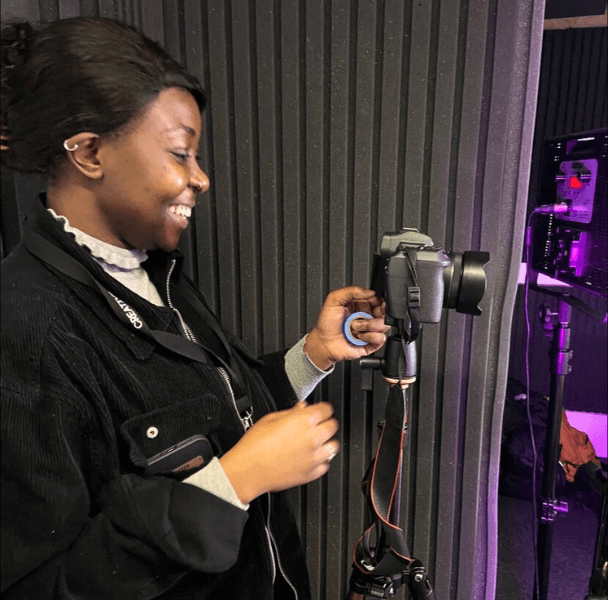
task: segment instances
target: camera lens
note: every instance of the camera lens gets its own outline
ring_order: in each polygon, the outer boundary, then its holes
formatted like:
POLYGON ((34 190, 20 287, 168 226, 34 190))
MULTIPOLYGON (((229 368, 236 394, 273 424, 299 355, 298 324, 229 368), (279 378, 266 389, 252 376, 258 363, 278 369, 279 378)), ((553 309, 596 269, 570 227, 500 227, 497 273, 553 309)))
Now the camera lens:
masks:
POLYGON ((450 263, 444 271, 444 307, 453 308, 458 312, 477 316, 481 314, 481 310, 478 306, 485 292, 486 282, 484 267, 489 261, 490 256, 488 252, 465 251, 464 253, 450 253, 450 263))

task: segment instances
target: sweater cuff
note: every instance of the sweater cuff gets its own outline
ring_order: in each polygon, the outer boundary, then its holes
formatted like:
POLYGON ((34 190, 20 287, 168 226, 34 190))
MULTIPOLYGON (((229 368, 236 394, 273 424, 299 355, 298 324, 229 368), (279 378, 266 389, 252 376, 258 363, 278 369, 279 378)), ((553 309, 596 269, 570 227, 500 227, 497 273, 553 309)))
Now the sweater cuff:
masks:
POLYGON ((298 400, 304 400, 312 393, 321 380, 334 371, 335 365, 325 372, 315 365, 304 351, 306 336, 305 336, 285 354, 285 370, 288 378, 297 396, 298 400))
POLYGON ((250 504, 243 504, 239 499, 230 481, 226 475, 217 457, 215 457, 205 467, 184 480, 184 482, 198 487, 243 510, 247 510, 250 504))

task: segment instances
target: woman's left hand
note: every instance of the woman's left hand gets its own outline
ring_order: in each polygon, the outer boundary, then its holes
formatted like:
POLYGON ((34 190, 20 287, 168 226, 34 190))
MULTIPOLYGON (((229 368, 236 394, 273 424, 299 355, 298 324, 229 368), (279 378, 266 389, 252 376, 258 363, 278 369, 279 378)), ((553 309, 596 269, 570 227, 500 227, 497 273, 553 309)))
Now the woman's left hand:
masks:
POLYGON ((384 324, 385 303, 378 299, 374 291, 358 286, 348 286, 329 293, 321 310, 316 325, 307 336, 304 350, 315 365, 325 371, 337 362, 356 359, 372 353, 381 348, 386 341, 386 332, 391 328, 384 324), (371 315, 373 319, 357 319, 351 322, 350 330, 353 336, 369 343, 364 346, 357 346, 348 342, 343 333, 343 322, 354 312, 365 312, 371 315))

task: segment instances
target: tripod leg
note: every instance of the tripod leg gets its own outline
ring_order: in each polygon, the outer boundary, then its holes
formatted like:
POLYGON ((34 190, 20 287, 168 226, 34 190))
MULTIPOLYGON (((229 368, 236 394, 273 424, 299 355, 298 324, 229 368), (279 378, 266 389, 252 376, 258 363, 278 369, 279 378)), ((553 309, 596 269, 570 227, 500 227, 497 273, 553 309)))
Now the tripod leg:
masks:
POLYGON ((589 594, 585 600, 597 600, 602 598, 606 598, 608 591, 608 542, 606 524, 608 513, 608 500, 606 487, 604 484, 603 494, 604 494, 598 529, 592 574, 590 579, 589 588, 589 594))

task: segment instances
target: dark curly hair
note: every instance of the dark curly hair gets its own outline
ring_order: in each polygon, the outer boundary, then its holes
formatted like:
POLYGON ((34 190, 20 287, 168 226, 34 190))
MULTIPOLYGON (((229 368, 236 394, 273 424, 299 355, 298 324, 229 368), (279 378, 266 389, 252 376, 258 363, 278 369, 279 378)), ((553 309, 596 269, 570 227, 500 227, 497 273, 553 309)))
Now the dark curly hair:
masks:
POLYGON ((9 148, 0 153, 3 166, 19 172, 40 174, 46 178, 53 178, 65 157, 63 141, 81 131, 90 131, 102 135, 117 133, 136 117, 164 88, 179 87, 191 92, 202 112, 206 100, 201 84, 175 61, 158 45, 144 36, 136 29, 120 21, 102 18, 72 18, 53 22, 38 31, 28 23, 3 24, 1 36, 1 86, 2 106, 1 121, 3 141, 9 148))

